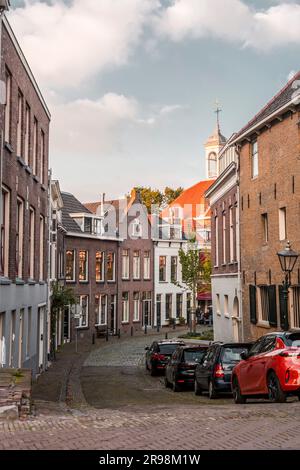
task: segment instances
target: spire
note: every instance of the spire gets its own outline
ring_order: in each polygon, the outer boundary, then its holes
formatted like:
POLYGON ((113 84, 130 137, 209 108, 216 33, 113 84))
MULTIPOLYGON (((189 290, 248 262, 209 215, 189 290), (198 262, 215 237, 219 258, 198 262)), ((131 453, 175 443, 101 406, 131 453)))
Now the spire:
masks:
POLYGON ((222 107, 221 109, 220 104, 218 100, 219 99, 216 99, 215 104, 215 112, 217 116, 217 129, 220 134, 220 114, 222 111, 222 107))

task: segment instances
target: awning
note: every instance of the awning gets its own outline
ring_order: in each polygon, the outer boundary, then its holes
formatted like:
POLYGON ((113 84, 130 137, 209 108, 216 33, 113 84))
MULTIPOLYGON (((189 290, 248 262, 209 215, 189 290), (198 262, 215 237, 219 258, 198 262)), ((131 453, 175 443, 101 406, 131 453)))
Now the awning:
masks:
POLYGON ((210 301, 212 300, 212 296, 211 293, 199 293, 197 296, 197 300, 202 301, 210 301))

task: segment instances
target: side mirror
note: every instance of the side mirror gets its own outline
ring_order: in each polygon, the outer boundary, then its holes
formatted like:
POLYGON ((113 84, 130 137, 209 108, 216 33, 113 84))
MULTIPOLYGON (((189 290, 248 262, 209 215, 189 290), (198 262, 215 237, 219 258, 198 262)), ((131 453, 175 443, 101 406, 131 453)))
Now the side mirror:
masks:
POLYGON ((147 347, 145 347, 145 351, 148 351, 150 349, 147 345, 147 347))
POLYGON ((247 351, 243 351, 240 355, 241 359, 243 360, 247 360, 249 357, 249 353, 247 351))

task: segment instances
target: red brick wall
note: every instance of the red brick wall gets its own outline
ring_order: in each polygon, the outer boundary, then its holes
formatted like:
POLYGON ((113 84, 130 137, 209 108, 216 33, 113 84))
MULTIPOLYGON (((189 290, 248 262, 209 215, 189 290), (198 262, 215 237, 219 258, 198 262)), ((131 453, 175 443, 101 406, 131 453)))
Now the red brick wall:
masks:
MULTIPOLYGON (((29 206, 34 207, 36 216, 35 235, 35 246, 36 250, 35 263, 35 280, 39 281, 39 224, 40 214, 44 216, 46 223, 48 214, 47 190, 48 182, 48 157, 49 135, 49 119, 25 69, 4 26, 2 30, 2 67, 1 72, 2 80, 5 80, 5 68, 8 68, 12 76, 11 111, 11 151, 4 146, 3 161, 3 183, 10 191, 11 202, 10 209, 11 222, 10 229, 9 270, 9 276, 12 280, 16 278, 16 219, 17 195, 25 201, 24 214, 24 234, 23 277, 26 282, 29 275, 29 252, 28 248, 29 232, 29 206), (21 90, 24 97, 24 117, 23 122, 25 127, 25 111, 27 102, 31 109, 30 158, 28 172, 23 165, 18 162, 16 153, 17 145, 18 90, 21 90), (31 171, 33 148, 33 129, 34 115, 38 121, 38 136, 42 128, 45 134, 45 158, 44 167, 45 183, 43 187, 40 182, 34 179, 31 171)), ((44 280, 47 276, 47 228, 45 224, 44 257, 44 280)), ((40 139, 38 139, 37 166, 38 174, 40 166, 40 139)), ((1 119, 1 128, 3 128, 3 113, 1 119)), ((23 130, 23 149, 24 147, 24 128, 23 130)))
MULTIPOLYGON (((291 242, 294 249, 300 252, 300 206, 299 202, 300 190, 300 143, 299 124, 300 112, 294 114, 289 113, 282 122, 278 122, 257 137, 259 153, 259 176, 253 180, 251 176, 251 150, 250 143, 244 142, 241 149, 240 160, 240 189, 241 201, 240 220, 241 242, 241 259, 244 282, 243 287, 243 308, 245 339, 257 338, 269 330, 250 324, 249 285, 272 284, 282 284, 283 276, 276 253, 286 245, 286 241, 279 242, 279 208, 286 207, 287 213, 287 237, 291 242), (262 217, 264 213, 268 213, 269 227, 269 243, 264 242, 262 217)), ((298 263, 292 278, 292 283, 299 284, 298 263)), ((277 298, 277 310, 279 310, 277 298)), ((278 329, 281 322, 278 321, 278 329)))

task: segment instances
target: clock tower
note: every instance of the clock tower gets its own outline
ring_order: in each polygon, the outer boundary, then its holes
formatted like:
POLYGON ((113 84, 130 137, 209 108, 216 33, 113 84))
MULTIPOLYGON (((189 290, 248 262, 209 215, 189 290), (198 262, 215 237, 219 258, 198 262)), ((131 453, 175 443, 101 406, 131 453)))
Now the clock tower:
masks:
POLYGON ((217 178, 219 174, 218 161, 218 157, 219 153, 226 143, 226 138, 221 134, 220 127, 220 123, 219 116, 221 111, 222 111, 220 107, 218 102, 216 102, 216 109, 215 113, 217 114, 217 121, 215 129, 213 133, 206 142, 205 145, 206 170, 206 179, 208 180, 217 178))

